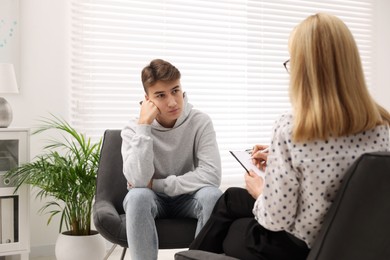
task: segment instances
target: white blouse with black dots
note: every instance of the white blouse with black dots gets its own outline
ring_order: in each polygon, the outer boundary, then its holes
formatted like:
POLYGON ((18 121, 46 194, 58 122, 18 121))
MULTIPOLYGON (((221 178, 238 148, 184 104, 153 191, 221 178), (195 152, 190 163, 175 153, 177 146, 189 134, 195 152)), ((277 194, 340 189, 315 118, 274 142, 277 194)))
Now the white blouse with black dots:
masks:
POLYGON ((311 247, 321 227, 324 216, 328 210, 339 188, 346 170, 358 157, 364 153, 376 151, 390 151, 389 126, 382 125, 368 131, 344 137, 332 138, 326 141, 318 141, 302 143, 295 143, 291 141, 292 127, 292 114, 285 114, 276 121, 273 138, 270 147, 270 152, 268 158, 264 188, 263 192, 256 201, 253 212, 258 222, 267 229, 274 231, 284 230, 303 240, 311 247))

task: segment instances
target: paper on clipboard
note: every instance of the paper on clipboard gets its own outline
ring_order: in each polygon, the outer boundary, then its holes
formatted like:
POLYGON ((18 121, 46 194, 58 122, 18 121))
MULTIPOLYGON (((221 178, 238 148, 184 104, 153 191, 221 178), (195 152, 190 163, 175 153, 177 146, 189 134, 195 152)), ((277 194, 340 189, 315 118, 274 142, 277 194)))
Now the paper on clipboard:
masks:
POLYGON ((264 177, 264 172, 259 169, 252 163, 251 154, 250 152, 243 150, 238 150, 234 151, 229 151, 243 167, 248 173, 250 171, 248 170, 253 170, 254 172, 260 176, 264 177))

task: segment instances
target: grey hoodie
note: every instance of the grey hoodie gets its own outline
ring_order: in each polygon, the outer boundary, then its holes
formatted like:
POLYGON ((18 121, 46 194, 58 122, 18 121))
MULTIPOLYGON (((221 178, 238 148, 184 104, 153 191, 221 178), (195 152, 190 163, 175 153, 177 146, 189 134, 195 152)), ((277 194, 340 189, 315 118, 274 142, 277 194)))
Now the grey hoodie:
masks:
POLYGON ((122 130, 121 135, 123 140, 122 145, 123 171, 130 187, 146 187, 152 177, 153 179, 153 185, 152 189, 156 192, 162 192, 170 196, 174 196, 192 192, 206 186, 212 186, 219 187, 221 180, 221 162, 215 133, 211 119, 208 115, 192 108, 192 105, 188 103, 187 94, 184 99, 184 108, 182 114, 177 120, 173 128, 166 128, 160 125, 155 119, 151 125, 138 125, 138 119, 130 121, 128 125, 122 130))

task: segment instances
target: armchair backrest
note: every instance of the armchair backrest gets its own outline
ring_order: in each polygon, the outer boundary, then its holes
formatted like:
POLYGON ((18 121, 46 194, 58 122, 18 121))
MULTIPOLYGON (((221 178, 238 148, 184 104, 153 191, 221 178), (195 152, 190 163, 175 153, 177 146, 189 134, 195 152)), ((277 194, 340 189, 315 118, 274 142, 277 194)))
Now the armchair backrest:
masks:
POLYGON ((307 260, 318 260, 341 259, 345 260, 370 259, 390 259, 390 152, 377 152, 362 155, 349 169, 344 178, 343 183, 326 217, 321 231, 313 246, 307 260))
POLYGON ((123 201, 127 193, 127 181, 123 174, 123 164, 121 150, 122 139, 120 134, 122 130, 105 130, 104 137, 100 157, 97 179, 98 177, 95 201, 107 200, 113 203, 116 209, 119 214, 124 214, 123 201))

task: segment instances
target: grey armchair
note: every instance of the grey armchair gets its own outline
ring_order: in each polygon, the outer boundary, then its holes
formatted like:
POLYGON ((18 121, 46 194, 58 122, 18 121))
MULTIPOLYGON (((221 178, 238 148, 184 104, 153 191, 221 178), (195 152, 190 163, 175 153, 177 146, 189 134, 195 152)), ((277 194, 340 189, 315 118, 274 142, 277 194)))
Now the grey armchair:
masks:
MULTIPOLYGON (((345 176, 342 186, 324 221, 323 227, 308 256, 307 260, 328 260, 332 259, 355 260, 385 260, 390 259, 390 226, 389 222, 390 216, 390 152, 376 152, 362 155, 349 169, 345 176)), ((230 260, 237 259, 217 254, 196 250, 190 250, 176 253, 175 260, 230 260)))
MULTIPOLYGON (((120 130, 106 130, 104 134, 97 177, 97 187, 93 212, 93 218, 96 229, 107 240, 114 244, 110 251, 107 254, 105 260, 111 254, 117 244, 124 248, 121 259, 123 260, 128 246, 126 234, 126 222, 125 215, 122 204, 123 200, 127 193, 126 180, 123 174, 122 168, 123 164, 121 153, 121 148, 122 140, 120 134, 120 130)), ((197 220, 190 218, 175 218, 173 219, 156 219, 156 224, 159 241, 159 249, 187 248, 194 238, 197 220)))

